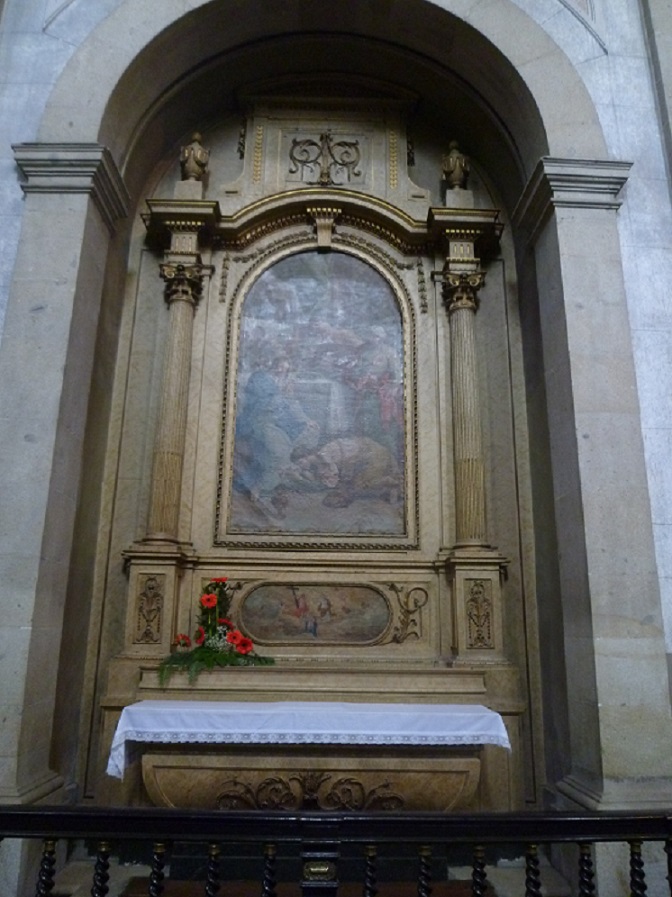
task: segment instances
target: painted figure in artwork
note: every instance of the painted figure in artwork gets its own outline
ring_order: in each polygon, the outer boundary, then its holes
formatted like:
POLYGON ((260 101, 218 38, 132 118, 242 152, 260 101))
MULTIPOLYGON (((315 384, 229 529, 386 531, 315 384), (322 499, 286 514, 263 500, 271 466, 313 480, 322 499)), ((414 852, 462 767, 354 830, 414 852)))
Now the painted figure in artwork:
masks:
POLYGON ((245 298, 241 321, 235 437, 229 527, 231 532, 336 533, 402 533, 404 529, 404 406, 402 324, 397 298, 381 275, 360 259, 338 252, 323 254, 308 252, 285 258, 265 271, 245 298))

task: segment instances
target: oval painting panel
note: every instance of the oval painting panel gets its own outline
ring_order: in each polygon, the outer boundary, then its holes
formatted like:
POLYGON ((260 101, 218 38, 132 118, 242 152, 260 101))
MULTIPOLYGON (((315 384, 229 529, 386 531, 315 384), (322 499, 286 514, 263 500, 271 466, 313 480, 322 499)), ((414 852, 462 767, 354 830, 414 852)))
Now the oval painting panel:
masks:
POLYGON ((358 586, 336 586, 315 584, 293 585, 266 584, 254 589, 243 602, 241 620, 242 625, 254 641, 265 644, 301 643, 306 644, 322 643, 361 644, 376 642, 384 633, 390 621, 390 609, 384 596, 373 588, 358 586))

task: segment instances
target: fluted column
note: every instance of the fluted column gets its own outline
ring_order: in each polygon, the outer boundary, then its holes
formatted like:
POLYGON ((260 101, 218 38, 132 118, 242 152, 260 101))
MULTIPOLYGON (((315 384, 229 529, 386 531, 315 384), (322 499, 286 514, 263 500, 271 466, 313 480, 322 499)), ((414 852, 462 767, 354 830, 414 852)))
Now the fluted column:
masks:
POLYGON ((187 403, 190 371, 193 318, 194 310, 200 296, 203 271, 201 264, 163 263, 160 268, 161 276, 166 283, 166 300, 169 306, 170 320, 157 429, 155 440, 147 532, 147 540, 177 541, 184 450, 186 433, 187 403))
POLYGON ((485 487, 480 414, 480 407, 474 327, 475 314, 478 306, 477 293, 484 282, 484 274, 480 272, 461 272, 453 273, 448 270, 444 276, 444 300, 450 319, 451 363, 451 380, 453 411, 454 458, 456 515, 456 546, 486 545, 485 487))
POLYGON ((486 514, 486 483, 481 420, 481 400, 475 330, 480 291, 486 279, 477 250, 490 253, 497 244, 499 232, 495 211, 489 214, 455 209, 436 214, 437 226, 442 225, 442 236, 446 252, 442 273, 443 298, 449 321, 451 369, 452 420, 455 497, 454 517, 455 540, 445 563, 451 583, 453 624, 452 639, 453 663, 488 663, 507 664, 503 641, 502 602, 502 574, 508 560, 488 541, 486 514))

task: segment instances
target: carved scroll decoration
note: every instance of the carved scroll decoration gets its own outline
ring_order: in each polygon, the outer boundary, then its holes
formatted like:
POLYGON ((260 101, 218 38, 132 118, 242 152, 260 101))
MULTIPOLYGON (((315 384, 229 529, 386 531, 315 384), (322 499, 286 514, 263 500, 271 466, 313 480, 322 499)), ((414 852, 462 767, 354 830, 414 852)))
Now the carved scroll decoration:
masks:
POLYGON ((398 810, 404 808, 405 802, 403 796, 393 791, 388 780, 368 788, 361 780, 350 777, 341 777, 332 782, 333 774, 313 771, 305 771, 285 776, 276 775, 267 777, 258 784, 236 778, 225 781, 216 799, 216 808, 222 810, 249 809, 274 810, 289 810, 304 809, 360 811, 365 810, 398 810))
POLYGON ((489 649, 494 648, 493 634, 492 603, 492 583, 488 580, 477 579, 468 582, 471 583, 466 600, 466 607, 468 630, 467 647, 473 649, 489 649))
POLYGON ((301 139, 293 138, 289 153, 290 162, 289 174, 300 174, 300 179, 305 183, 323 186, 334 186, 349 182, 354 178, 362 175, 358 167, 362 157, 358 141, 334 140, 330 130, 320 134, 318 140, 307 138, 301 139))
POLYGON ((137 621, 136 636, 134 640, 134 644, 155 644, 160 641, 165 587, 165 574, 148 575, 140 579, 141 590, 137 597, 137 621))
POLYGON ((421 610, 428 602, 428 593, 424 588, 416 587, 404 593, 398 585, 392 583, 389 587, 396 595, 400 610, 399 621, 394 628, 391 640, 396 643, 402 643, 409 638, 419 639, 421 635, 421 610))

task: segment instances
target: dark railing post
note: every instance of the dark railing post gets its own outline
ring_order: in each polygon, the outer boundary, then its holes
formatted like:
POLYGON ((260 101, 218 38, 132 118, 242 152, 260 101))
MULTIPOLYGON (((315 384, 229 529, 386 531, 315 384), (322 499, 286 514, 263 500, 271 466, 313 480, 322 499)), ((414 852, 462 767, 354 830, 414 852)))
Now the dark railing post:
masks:
POLYGON ((591 842, 579 842, 579 893, 580 897, 591 897, 595 894, 592 846, 591 842))
POLYGON ((219 865, 220 849, 219 845, 212 842, 209 846, 207 867, 205 889, 205 893, 206 897, 215 897, 220 888, 219 869, 219 865))
POLYGON ((166 856, 166 845, 162 842, 154 842, 153 847, 152 859, 148 890, 149 897, 160 897, 163 893, 164 869, 166 856))
POLYGON ((631 897, 645 897, 647 889, 645 881, 644 865, 642 857, 642 844, 641 840, 634 839, 629 842, 630 848, 630 883, 631 897))
POLYGON ((487 877, 485 869, 485 851, 483 845, 475 845, 473 853, 472 872, 472 893, 473 897, 484 897, 487 887, 487 877))
POLYGON ((44 842, 36 892, 37 897, 45 897, 50 893, 54 886, 55 862, 55 848, 56 844, 55 840, 47 839, 44 842))
POLYGON ((667 838, 665 842, 665 851, 667 859, 667 876, 668 886, 670 890, 670 894, 672 895, 672 839, 667 838))
POLYGON ((541 897, 541 882, 539 868, 538 848, 536 844, 529 844, 526 853, 525 897, 541 897))
POLYGON ((420 864, 418 878, 418 897, 430 897, 432 891, 431 880, 432 882, 431 869, 431 858, 432 852, 430 846, 422 845, 419 852, 420 864))
POLYGON ((264 849, 264 866, 262 882, 261 897, 276 897, 276 862, 277 850, 276 845, 272 843, 267 843, 264 849))
POLYGON ((365 849, 365 868, 363 888, 363 897, 376 897, 378 892, 377 883, 377 870, 376 866, 377 854, 377 849, 375 845, 367 845, 365 849))
POLYGON ((109 889, 108 885, 109 879, 109 866, 110 844, 106 841, 100 841, 98 845, 91 893, 92 897, 106 897, 109 889))

